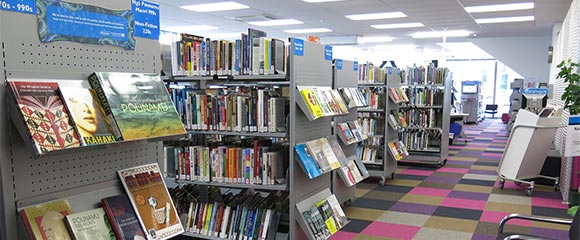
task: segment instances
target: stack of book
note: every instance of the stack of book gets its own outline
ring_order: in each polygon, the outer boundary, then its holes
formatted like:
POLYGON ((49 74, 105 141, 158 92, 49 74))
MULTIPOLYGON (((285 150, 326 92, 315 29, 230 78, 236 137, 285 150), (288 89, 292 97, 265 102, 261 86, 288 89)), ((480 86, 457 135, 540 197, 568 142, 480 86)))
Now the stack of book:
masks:
POLYGON ((327 87, 303 87, 299 86, 298 89, 302 97, 297 101, 300 107, 310 121, 323 117, 340 115, 349 113, 347 106, 338 90, 327 87))
POLYGON ((398 87, 388 87, 389 95, 392 101, 398 104, 401 103, 409 102, 409 99, 405 92, 402 88, 398 87))
POLYGON ((368 138, 369 134, 370 136, 368 129, 364 129, 360 122, 356 120, 352 121, 340 123, 339 123, 337 127, 338 131, 337 134, 342 141, 346 144, 348 145, 353 143, 362 141, 368 138))
POLYGON ((383 69, 370 63, 366 63, 362 64, 358 65, 359 84, 374 84, 385 83, 385 76, 386 78, 385 72, 386 74, 385 69, 383 69))
POLYGON ((402 159, 404 157, 409 155, 405 144, 400 141, 392 141, 388 143, 389 152, 391 153, 391 154, 397 161, 402 159))
POLYGON ((365 166, 361 161, 361 160, 357 158, 353 160, 349 160, 346 166, 341 167, 338 171, 339 175, 347 187, 348 186, 353 186, 357 183, 360 182, 369 176, 368 170, 367 170, 365 166))
POLYGON ((448 76, 449 72, 447 68, 435 68, 434 64, 430 64, 426 67, 418 67, 414 64, 412 67, 408 67, 403 71, 402 78, 404 84, 414 85, 416 84, 420 85, 437 84, 443 84, 448 76))
POLYGON ((364 88, 360 90, 365 100, 365 103, 366 107, 362 109, 384 109, 386 102, 385 103, 384 92, 384 88, 364 88))
POLYGON ((430 86, 420 87, 411 86, 405 89, 405 93, 409 99, 409 105, 422 107, 423 106, 440 106, 443 104, 444 96, 444 89, 435 87, 428 87, 430 86))
POLYGON ((438 108, 434 109, 432 108, 426 109, 407 108, 401 109, 398 113, 401 119, 405 119, 407 125, 412 127, 433 128, 441 127, 442 125, 441 118, 442 120, 442 109, 438 108))
POLYGON ((410 150, 417 151, 434 151, 439 152, 441 145, 441 139, 442 129, 406 129, 400 132, 399 133, 399 138, 404 145, 410 150))
POLYGON ((362 107, 366 107, 368 106, 366 102, 365 98, 359 88, 339 88, 339 91, 345 102, 349 108, 362 107))
POLYGON ((325 137, 313 140, 303 143, 296 144, 295 149, 298 156, 297 161, 309 178, 313 179, 323 174, 339 168, 346 165, 346 157, 336 138, 333 134, 332 136, 325 137))
POLYGON ((328 239, 335 233, 343 227, 349 222, 338 201, 335 195, 331 194, 329 190, 326 189, 296 204, 296 207, 299 212, 300 223, 304 231, 308 233, 309 238, 319 240, 328 239))

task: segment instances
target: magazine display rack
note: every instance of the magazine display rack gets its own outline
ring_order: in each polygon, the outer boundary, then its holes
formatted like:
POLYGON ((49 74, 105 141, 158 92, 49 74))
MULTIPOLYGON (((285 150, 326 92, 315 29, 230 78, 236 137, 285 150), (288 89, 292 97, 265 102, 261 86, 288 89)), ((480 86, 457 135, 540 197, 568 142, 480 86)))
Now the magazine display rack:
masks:
MULTIPOLYGON (((10 118, 15 112, 10 112, 7 101, 7 88, 5 84, 0 84, 0 111, 4 113, 0 119, 0 190, 0 227, 0 239, 25 239, 26 232, 18 229, 18 210, 24 207, 62 198, 69 199, 73 211, 82 211, 95 208, 102 198, 124 193, 117 173, 120 169, 152 163, 163 163, 163 147, 161 142, 138 141, 77 148, 36 159, 33 153, 26 145, 10 118)), ((120 47, 83 44, 63 41, 48 43, 41 43, 37 32, 38 24, 36 15, 9 11, 0 11, 0 39, 2 50, 0 69, 0 78, 4 80, 29 80, 57 79, 62 81, 87 79, 90 73, 98 71, 121 72, 160 73, 160 57, 160 47, 158 41, 153 39, 136 38, 135 50, 126 50, 120 47), (21 30, 15 31, 16 25, 21 30)), ((131 9, 131 1, 114 1, 98 2, 92 2, 108 9, 131 9)))

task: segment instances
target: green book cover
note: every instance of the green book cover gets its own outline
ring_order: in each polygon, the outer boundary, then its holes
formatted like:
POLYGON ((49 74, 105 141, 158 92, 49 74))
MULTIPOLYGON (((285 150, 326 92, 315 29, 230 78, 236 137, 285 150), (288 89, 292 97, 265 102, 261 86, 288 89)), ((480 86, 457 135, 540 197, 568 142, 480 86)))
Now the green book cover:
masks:
POLYGON ((104 208, 98 208, 90 210, 72 214, 65 216, 65 221, 72 235, 75 240, 115 240, 116 237, 111 227, 103 209, 104 208))
POLYGON ((100 100, 106 115, 111 115, 114 119, 124 141, 185 134, 185 130, 167 90, 161 79, 158 75, 152 74, 109 72, 94 72, 89 78, 89 82, 100 100))

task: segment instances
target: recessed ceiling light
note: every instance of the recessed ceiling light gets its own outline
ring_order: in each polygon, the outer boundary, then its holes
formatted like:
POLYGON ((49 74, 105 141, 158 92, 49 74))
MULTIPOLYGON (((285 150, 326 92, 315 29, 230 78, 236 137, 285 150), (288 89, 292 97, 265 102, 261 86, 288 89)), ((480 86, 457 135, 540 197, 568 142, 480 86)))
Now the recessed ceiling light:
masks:
POLYGON ((204 4, 181 6, 181 8, 192 11, 199 12, 208 12, 223 11, 232 10, 245 9, 250 7, 233 1, 226 1, 228 2, 223 2, 204 4))
POLYGON ((329 2, 340 1, 344 1, 342 0, 302 0, 305 2, 314 3, 329 2))
POLYGON ((249 24, 259 26, 276 26, 291 25, 304 24, 302 23, 304 22, 293 19, 278 19, 278 20, 258 21, 252 21, 247 23, 249 24))
POLYGON ((509 17, 493 18, 489 18, 475 19, 476 22, 480 24, 498 23, 515 22, 519 22, 534 21, 534 16, 520 16, 516 17, 509 17))
POLYGON ((332 30, 327 28, 310 28, 308 29, 297 29, 285 30, 284 32, 297 34, 308 33, 315 33, 328 32, 332 32, 332 30))
POLYGON ((477 6, 465 7, 465 10, 470 13, 492 12, 503 11, 524 10, 530 9, 534 9, 534 2, 528 2, 524 3, 503 4, 491 5, 487 5, 477 6))
POLYGON ((469 36, 470 32, 465 30, 454 30, 450 31, 440 31, 434 32, 436 31, 426 32, 418 32, 411 34, 413 38, 431 38, 452 37, 464 37, 469 36))
POLYGON ((386 42, 390 42, 394 39, 393 38, 384 36, 371 36, 367 37, 359 37, 357 40, 358 43, 369 43, 386 42))
POLYGON ((207 25, 189 25, 191 26, 187 26, 169 27, 168 30, 170 31, 179 33, 186 32, 190 32, 208 30, 215 30, 219 28, 207 25))
POLYGON ((213 33, 207 34, 206 35, 206 36, 212 39, 228 39, 226 40, 240 38, 241 34, 240 32, 230 32, 228 33, 217 33, 211 34, 213 33))
POLYGON ((421 27, 425 26, 421 23, 417 23, 407 23, 389 24, 382 24, 372 25, 370 26, 376 29, 389 29, 408 28, 412 28, 421 27))
POLYGON ((384 12, 382 13, 374 13, 364 14, 346 15, 346 17, 352 20, 368 20, 383 19, 402 18, 408 16, 401 12, 384 12))

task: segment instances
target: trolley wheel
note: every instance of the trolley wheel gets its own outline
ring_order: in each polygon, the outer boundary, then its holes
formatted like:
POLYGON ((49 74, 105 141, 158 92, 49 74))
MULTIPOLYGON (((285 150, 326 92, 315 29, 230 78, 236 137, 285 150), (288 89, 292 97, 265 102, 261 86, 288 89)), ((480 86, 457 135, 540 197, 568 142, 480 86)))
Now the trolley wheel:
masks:
POLYGON ((559 182, 558 184, 557 182, 554 186, 554 191, 556 192, 560 190, 559 182))
POLYGON ((533 192, 533 187, 531 186, 527 188, 526 191, 526 195, 531 196, 532 196, 533 192))
POLYGON ((384 186, 385 182, 385 177, 383 176, 381 176, 381 178, 379 182, 380 185, 383 186, 384 186))
POLYGON ((515 181, 514 180, 515 185, 519 185, 518 186, 522 184, 521 182, 515 181))
POLYGON ((505 184, 505 179, 501 178, 503 179, 500 179, 499 184, 500 189, 503 189, 505 184))
POLYGON ((395 173, 391 173, 391 179, 395 179, 395 173))

